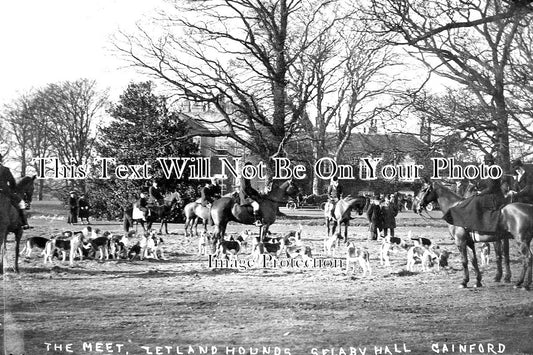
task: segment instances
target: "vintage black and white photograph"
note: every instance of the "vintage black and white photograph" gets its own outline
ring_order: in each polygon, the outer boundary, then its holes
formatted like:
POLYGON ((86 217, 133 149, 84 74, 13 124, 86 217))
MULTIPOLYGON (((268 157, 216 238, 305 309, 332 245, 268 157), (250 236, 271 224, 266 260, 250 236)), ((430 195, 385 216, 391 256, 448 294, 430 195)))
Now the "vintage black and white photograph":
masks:
POLYGON ((0 68, 0 261, 2 304, 0 348, 3 355, 324 355, 533 354, 532 240, 533 229, 533 1, 524 0, 20 0, 0 4, 0 24, 3 52, 0 68))

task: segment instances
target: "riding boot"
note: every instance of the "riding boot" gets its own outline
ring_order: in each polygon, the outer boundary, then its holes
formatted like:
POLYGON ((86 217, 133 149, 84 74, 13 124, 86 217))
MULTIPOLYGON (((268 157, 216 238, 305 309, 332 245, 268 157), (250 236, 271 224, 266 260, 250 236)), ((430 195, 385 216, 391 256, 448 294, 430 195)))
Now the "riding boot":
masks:
POLYGON ((260 211, 254 211, 255 224, 254 222, 254 224, 259 227, 262 226, 262 222, 261 218, 260 211))

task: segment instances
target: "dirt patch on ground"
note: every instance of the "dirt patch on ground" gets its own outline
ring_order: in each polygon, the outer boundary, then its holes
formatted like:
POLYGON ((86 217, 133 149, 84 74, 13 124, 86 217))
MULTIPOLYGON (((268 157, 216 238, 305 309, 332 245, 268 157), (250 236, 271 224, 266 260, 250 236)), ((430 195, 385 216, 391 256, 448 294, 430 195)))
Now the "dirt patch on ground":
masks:
MULTIPOLYGON (((21 259, 19 275, 12 273, 13 237, 9 238, 7 268, 3 279, 4 311, 3 326, 5 354, 201 354, 328 354, 423 354, 446 353, 488 354, 502 352, 506 354, 533 354, 533 310, 532 293, 514 289, 511 284, 493 283, 494 263, 484 269, 483 288, 458 289, 462 276, 460 260, 443 222, 432 220, 424 223, 416 216, 401 213, 397 234, 406 236, 408 230, 429 237, 442 248, 453 252, 448 269, 410 272, 405 271, 406 254, 403 250, 391 253, 391 268, 379 265, 379 242, 366 240, 367 230, 363 222, 350 229, 349 238, 370 251, 372 276, 363 277, 360 271, 348 273, 331 260, 342 261, 346 248, 337 249, 333 259, 322 255, 322 241, 325 228, 319 220, 285 218, 272 228, 272 232, 282 232, 304 224, 304 240, 312 249, 320 267, 214 268, 209 266, 207 257, 197 255, 197 240, 184 238, 182 225, 171 225, 171 234, 164 237, 167 260, 76 261, 74 268, 55 260, 53 265, 45 265, 36 252, 31 259, 21 259)), ((49 206, 36 204, 37 211, 31 221, 35 227, 23 237, 40 235, 47 236, 54 230, 81 229, 81 226, 69 227, 59 212, 51 211, 49 206)), ((517 276, 521 267, 516 243, 511 242, 512 273, 517 276)), ((115 232, 121 232, 121 223, 99 222, 94 227, 115 232)), ((228 232, 237 233, 245 227, 231 224, 228 232)), ((248 250, 240 258, 250 255, 248 250)))

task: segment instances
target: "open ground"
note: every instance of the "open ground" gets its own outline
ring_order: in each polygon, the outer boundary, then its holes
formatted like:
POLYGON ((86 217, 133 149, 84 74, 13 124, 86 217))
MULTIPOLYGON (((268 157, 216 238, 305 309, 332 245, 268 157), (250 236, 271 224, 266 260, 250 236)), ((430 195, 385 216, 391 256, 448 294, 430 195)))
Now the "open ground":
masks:
MULTIPOLYGON (((442 248, 453 252, 448 269, 410 272, 405 270, 406 252, 398 251, 391 253, 391 268, 379 264, 379 242, 367 240, 368 228, 363 216, 354 216, 348 238, 370 251, 372 275, 363 277, 360 270, 348 273, 341 267, 324 263, 333 259, 322 254, 325 227, 318 211, 282 211, 287 214, 271 227, 273 233, 297 229, 300 222, 303 226, 303 241, 312 247, 314 259, 323 262, 320 267, 255 267, 244 269, 210 267, 206 256, 198 255, 196 238, 184 238, 183 224, 171 224, 169 235, 163 236, 167 260, 90 260, 76 261, 74 268, 55 259, 53 265, 45 265, 36 251, 31 259, 21 258, 19 275, 12 271, 14 248, 13 235, 9 236, 2 289, 4 305, 2 346, 6 354, 40 355, 45 354, 225 354, 321 354, 325 355, 360 354, 492 354, 533 354, 533 293, 515 289, 509 284, 492 282, 495 270, 493 253, 491 264, 483 269, 483 287, 460 289, 462 270, 457 250, 438 211, 431 212, 435 219, 424 219, 409 212, 403 212, 398 215, 396 234, 405 237, 408 231, 431 239, 442 248)), ((56 203, 34 202, 31 223, 35 228, 25 233, 23 239, 33 236, 48 236, 55 231, 82 229, 82 225, 70 226, 66 223, 66 211, 56 203)), ((521 268, 517 243, 511 241, 511 256, 514 279, 521 268)), ((122 223, 94 221, 93 228, 121 233, 122 223)), ((237 233, 248 227, 230 222, 229 233, 237 233)), ((346 250, 342 245, 334 254, 334 259, 342 261, 346 250)), ((248 249, 240 258, 250 255, 248 249)))

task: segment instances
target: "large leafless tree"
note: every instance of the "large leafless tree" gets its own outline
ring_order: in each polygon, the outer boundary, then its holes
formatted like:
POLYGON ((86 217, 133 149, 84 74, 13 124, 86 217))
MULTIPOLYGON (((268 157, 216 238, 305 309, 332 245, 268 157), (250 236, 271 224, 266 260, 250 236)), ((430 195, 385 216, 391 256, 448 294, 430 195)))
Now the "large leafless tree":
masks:
MULTIPOLYGON (((496 144, 492 147, 485 146, 482 150, 498 153, 499 163, 508 171, 510 156, 511 110, 509 106, 511 67, 516 50, 516 41, 529 23, 532 15, 530 1, 478 0, 474 1, 448 0, 415 1, 395 0, 378 1, 373 0, 370 12, 378 24, 375 30, 396 34, 395 43, 408 46, 410 52, 427 66, 430 72, 455 81, 475 97, 477 109, 485 113, 485 119, 490 121, 489 130, 496 144)), ((488 129, 486 125, 479 124, 478 130, 488 129)), ((467 120, 472 118, 463 115, 462 119, 467 120)))
POLYGON ((116 47, 132 64, 145 70, 168 83, 173 90, 191 100, 211 104, 220 114, 219 124, 225 128, 219 132, 211 132, 213 136, 224 135, 230 137, 269 163, 272 157, 283 154, 283 147, 294 132, 295 128, 312 96, 312 78, 296 75, 301 54, 317 41, 321 33, 335 24, 338 18, 331 18, 319 27, 313 26, 338 4, 336 0, 270 0, 266 1, 250 0, 199 0, 195 1, 173 1, 171 8, 162 13, 157 23, 161 25, 159 35, 150 30, 148 26, 140 26, 137 33, 124 33, 116 40, 116 47))

